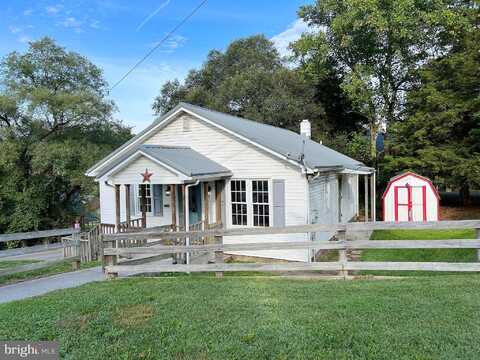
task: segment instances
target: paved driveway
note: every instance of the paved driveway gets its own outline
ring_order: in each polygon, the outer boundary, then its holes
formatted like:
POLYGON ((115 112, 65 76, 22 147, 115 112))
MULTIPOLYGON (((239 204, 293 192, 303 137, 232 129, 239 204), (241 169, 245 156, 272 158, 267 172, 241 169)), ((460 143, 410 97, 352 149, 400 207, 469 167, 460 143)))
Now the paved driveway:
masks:
POLYGON ((4 286, 0 286, 0 303, 27 298, 44 294, 55 290, 75 287, 89 282, 106 280, 101 268, 100 266, 88 269, 80 270, 41 278, 4 286))

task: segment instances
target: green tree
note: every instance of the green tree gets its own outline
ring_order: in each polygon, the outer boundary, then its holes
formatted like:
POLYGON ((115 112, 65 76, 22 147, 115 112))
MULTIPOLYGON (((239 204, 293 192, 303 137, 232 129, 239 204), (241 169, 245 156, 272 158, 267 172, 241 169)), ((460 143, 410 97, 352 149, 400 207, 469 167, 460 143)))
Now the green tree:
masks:
POLYGON ((407 103, 407 111, 409 115, 405 121, 397 123, 390 128, 390 155, 386 157, 385 170, 390 173, 403 169, 412 169, 433 178, 437 184, 460 189, 464 202, 468 201, 470 187, 480 187, 480 94, 479 89, 480 67, 480 32, 477 27, 473 27, 454 43, 450 52, 441 58, 429 63, 420 70, 421 79, 419 87, 409 95, 407 103))
POLYGON ((449 44, 447 40, 449 33, 465 25, 464 9, 472 6, 470 2, 441 0, 437 1, 395 0, 374 1, 352 0, 319 0, 314 4, 301 7, 298 15, 311 26, 314 31, 303 35, 292 47, 296 57, 306 71, 322 78, 331 65, 341 74, 342 87, 352 103, 353 107, 368 120, 371 158, 376 158, 376 136, 382 124, 389 124, 398 119, 403 108, 403 99, 416 80, 416 72, 422 64, 445 51, 449 44))
POLYGON ((176 80, 168 82, 162 87, 160 94, 154 101, 153 108, 156 114, 161 114, 171 109, 180 101, 185 101, 235 115, 270 124, 287 128, 298 132, 300 120, 307 118, 312 121, 314 136, 319 136, 331 128, 326 120, 322 104, 316 98, 315 88, 297 71, 286 66, 271 42, 262 35, 258 35, 232 42, 224 52, 214 50, 210 52, 204 64, 200 69, 191 71, 182 85, 176 80))
POLYGON ((23 54, 14 52, 5 57, 0 66, 0 232, 26 231, 64 225, 80 214, 83 208, 97 190, 94 182, 84 176, 84 171, 97 160, 131 137, 130 129, 113 119, 114 104, 107 98, 107 82, 103 79, 101 70, 79 54, 67 51, 48 38, 30 43, 29 49, 23 54))

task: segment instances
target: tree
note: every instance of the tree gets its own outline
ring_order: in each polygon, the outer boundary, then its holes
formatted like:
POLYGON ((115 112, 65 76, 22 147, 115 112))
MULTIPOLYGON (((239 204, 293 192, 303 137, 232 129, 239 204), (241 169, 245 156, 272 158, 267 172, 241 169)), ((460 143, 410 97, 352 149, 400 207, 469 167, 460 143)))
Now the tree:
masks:
POLYGON ((463 10, 469 6, 468 2, 443 0, 426 2, 409 0, 364 1, 354 0, 318 0, 315 4, 301 7, 298 15, 315 31, 304 35, 293 47, 296 58, 307 70, 324 76, 325 69, 333 65, 341 75, 342 87, 352 103, 353 107, 367 119, 370 133, 370 150, 372 158, 376 157, 376 136, 382 124, 389 124, 398 119, 403 109, 403 102, 406 92, 410 90, 416 80, 416 73, 420 66, 429 60, 445 52, 449 44, 447 39, 450 32, 465 25, 463 10))
POLYGON ((300 120, 307 118, 312 121, 314 136, 319 136, 331 128, 326 120, 321 102, 316 100, 315 88, 297 71, 286 66, 271 42, 262 35, 258 35, 232 42, 224 53, 213 49, 209 54, 206 61, 200 69, 190 71, 183 85, 176 80, 168 82, 163 86, 158 97, 154 101, 153 108, 156 114, 161 114, 171 109, 180 101, 185 101, 235 115, 270 124, 287 128, 298 132, 300 120))
POLYGON ((94 182, 84 176, 85 170, 113 149, 131 137, 130 129, 113 119, 114 104, 107 98, 107 84, 100 69, 79 54, 67 51, 48 38, 30 43, 29 49, 23 54, 14 52, 5 57, 0 66, 0 232, 26 231, 64 225, 80 214, 85 204, 96 191, 94 182))
POLYGON ((431 177, 437 184, 460 189, 464 203, 468 201, 470 187, 480 187, 480 94, 478 84, 480 76, 480 30, 475 26, 463 33, 458 41, 453 43, 452 49, 448 54, 425 65, 420 72, 421 80, 418 88, 409 95, 407 103, 407 119, 392 126, 390 130, 390 155, 386 157, 385 171, 390 173, 400 169, 411 169, 431 177))

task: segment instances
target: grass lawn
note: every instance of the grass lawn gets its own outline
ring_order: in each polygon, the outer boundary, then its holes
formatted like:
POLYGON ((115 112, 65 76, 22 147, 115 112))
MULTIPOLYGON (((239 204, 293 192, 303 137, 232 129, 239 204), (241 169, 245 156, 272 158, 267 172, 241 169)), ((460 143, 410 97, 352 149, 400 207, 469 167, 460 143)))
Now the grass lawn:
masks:
POLYGON ((37 260, 0 260, 0 269, 4 269, 11 268, 19 266, 34 263, 39 261, 37 260))
MULTIPOLYGON (((0 276, 0 286, 22 281, 30 280, 33 279, 52 275, 62 273, 73 271, 71 261, 63 261, 44 268, 21 272, 8 275, 0 276)), ((15 267, 15 266, 24 265, 29 263, 38 262, 34 260, 16 260, 14 261, 0 261, 0 268, 15 267)), ((94 261, 86 263, 81 263, 80 269, 92 267, 101 265, 99 261, 94 261)), ((1 287, 0 292, 1 294, 1 287)))
POLYGON ((221 279, 202 277, 136 278, 88 284, 77 288, 59 291, 41 297, 0 305, 0 340, 59 340, 62 358, 76 359, 342 359, 478 359, 480 355, 480 275, 412 278, 397 280, 320 281, 257 277, 228 277, 221 279))
MULTIPOLYGON (((369 249, 362 251, 361 261, 390 261, 399 262, 403 261, 420 262, 477 262, 476 249, 394 249, 369 249)), ((475 232, 472 228, 465 230, 377 230, 371 235, 371 240, 425 240, 458 239, 475 239, 475 232)), ((432 272, 413 272, 365 271, 361 274, 388 275, 443 275, 446 273, 432 272)))

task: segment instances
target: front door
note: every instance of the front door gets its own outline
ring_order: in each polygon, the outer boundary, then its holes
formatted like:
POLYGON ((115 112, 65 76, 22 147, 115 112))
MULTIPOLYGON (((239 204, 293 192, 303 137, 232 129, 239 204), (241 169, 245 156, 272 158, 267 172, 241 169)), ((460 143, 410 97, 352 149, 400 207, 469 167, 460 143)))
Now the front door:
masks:
POLYGON ((201 190, 202 188, 201 184, 189 188, 189 225, 199 223, 202 219, 202 206, 201 202, 202 192, 201 190))

